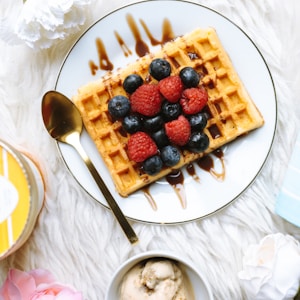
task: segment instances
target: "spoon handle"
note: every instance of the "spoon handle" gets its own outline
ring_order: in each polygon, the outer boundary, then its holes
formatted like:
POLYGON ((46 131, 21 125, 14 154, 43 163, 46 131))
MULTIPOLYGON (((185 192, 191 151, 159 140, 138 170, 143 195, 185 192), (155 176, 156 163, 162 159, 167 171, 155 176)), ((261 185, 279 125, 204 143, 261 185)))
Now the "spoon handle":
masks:
POLYGON ((81 157, 85 163, 94 179, 100 189, 113 213, 120 225, 131 244, 134 244, 138 242, 138 238, 136 234, 126 218, 115 200, 101 177, 90 159, 83 148, 80 142, 80 138, 79 133, 75 132, 67 137, 67 143, 71 144, 81 157))

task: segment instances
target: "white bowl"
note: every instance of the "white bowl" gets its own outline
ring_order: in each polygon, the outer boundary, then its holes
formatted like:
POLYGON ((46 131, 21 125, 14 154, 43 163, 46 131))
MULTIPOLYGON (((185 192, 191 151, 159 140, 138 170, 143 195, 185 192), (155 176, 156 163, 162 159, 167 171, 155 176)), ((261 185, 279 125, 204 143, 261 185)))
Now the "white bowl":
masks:
POLYGON ((192 262, 181 255, 166 251, 156 250, 158 251, 150 251, 139 254, 134 256, 130 258, 121 265, 115 272, 109 285, 105 296, 105 300, 117 300, 120 298, 118 296, 121 283, 124 276, 133 266, 144 260, 152 258, 159 258, 159 257, 173 260, 178 262, 180 267, 187 275, 189 279, 194 291, 195 299, 208 300, 213 300, 212 292, 210 287, 201 273, 201 272, 194 267, 192 262))

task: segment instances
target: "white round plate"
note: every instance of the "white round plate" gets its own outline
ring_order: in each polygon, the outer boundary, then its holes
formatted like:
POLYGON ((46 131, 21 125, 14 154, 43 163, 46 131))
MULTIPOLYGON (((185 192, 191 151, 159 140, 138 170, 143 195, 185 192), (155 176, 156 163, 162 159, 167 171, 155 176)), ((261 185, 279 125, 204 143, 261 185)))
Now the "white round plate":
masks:
MULTIPOLYGON (((171 185, 163 179, 151 185, 149 191, 158 207, 155 211, 141 190, 126 198, 120 197, 116 192, 111 178, 96 148, 85 131, 82 136, 82 143, 87 152, 126 216, 132 219, 145 222, 171 224, 195 220, 209 215, 226 206, 239 197, 253 182, 264 165, 272 145, 276 127, 277 109, 275 90, 270 72, 262 56, 250 38, 236 25, 220 14, 206 7, 193 3, 182 1, 162 0, 141 2, 123 7, 105 16, 88 29, 78 40, 68 54, 62 66, 57 79, 56 89, 71 98, 80 86, 94 80, 105 73, 100 67, 95 75, 92 74, 89 61, 99 64, 99 55, 96 45, 96 39, 102 39, 109 61, 113 62, 114 70, 125 66, 138 58, 135 51, 135 40, 126 18, 129 14, 135 20, 141 39, 146 42, 151 50, 155 51, 159 46, 152 46, 140 20, 144 21, 151 33, 157 40, 161 39, 164 20, 168 20, 175 35, 182 35, 191 31, 198 27, 214 27, 225 49, 229 55, 239 75, 265 120, 264 126, 237 140, 224 148, 224 159, 226 178, 222 181, 216 180, 211 174, 195 165, 195 169, 200 181, 195 181, 183 167, 184 183, 184 191, 188 204, 184 210, 179 199, 171 185), (126 55, 116 37, 116 31, 131 51, 131 55, 126 55)), ((73 148, 67 145, 58 143, 59 150, 69 170, 86 192, 102 204, 108 206, 106 202, 80 158, 73 148)), ((219 159, 215 159, 215 167, 219 173, 222 168, 219 159)))

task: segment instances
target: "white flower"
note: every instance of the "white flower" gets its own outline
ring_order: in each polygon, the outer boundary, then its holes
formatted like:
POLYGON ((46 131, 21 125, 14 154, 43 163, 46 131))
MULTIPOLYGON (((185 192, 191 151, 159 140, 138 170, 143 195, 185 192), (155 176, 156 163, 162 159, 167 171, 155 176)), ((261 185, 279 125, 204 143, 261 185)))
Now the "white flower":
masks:
POLYGON ((46 1, 36 0, 27 0, 23 6, 23 7, 16 24, 15 31, 16 35, 28 45, 33 48, 50 48, 54 42, 59 39, 64 39, 79 30, 81 25, 83 25, 86 19, 86 9, 88 4, 90 4, 91 0, 50 0, 46 1))
POLYGON ((298 241, 291 236, 279 233, 266 236, 256 245, 251 245, 247 250, 243 259, 243 270, 238 273, 239 278, 249 299, 259 299, 263 300, 274 299, 278 300, 285 299, 292 299, 297 293, 300 283, 300 245, 298 241))

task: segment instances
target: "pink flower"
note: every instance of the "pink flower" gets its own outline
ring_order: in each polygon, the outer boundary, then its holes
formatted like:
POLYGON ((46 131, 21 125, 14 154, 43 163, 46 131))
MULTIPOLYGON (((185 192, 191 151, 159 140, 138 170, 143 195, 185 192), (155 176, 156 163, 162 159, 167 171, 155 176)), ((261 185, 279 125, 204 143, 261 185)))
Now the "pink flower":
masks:
POLYGON ((72 287, 61 284, 57 282, 52 274, 48 271, 40 269, 36 269, 28 272, 24 272, 16 269, 9 270, 7 278, 3 285, 0 289, 0 300, 82 300, 82 293, 75 291, 72 287))

